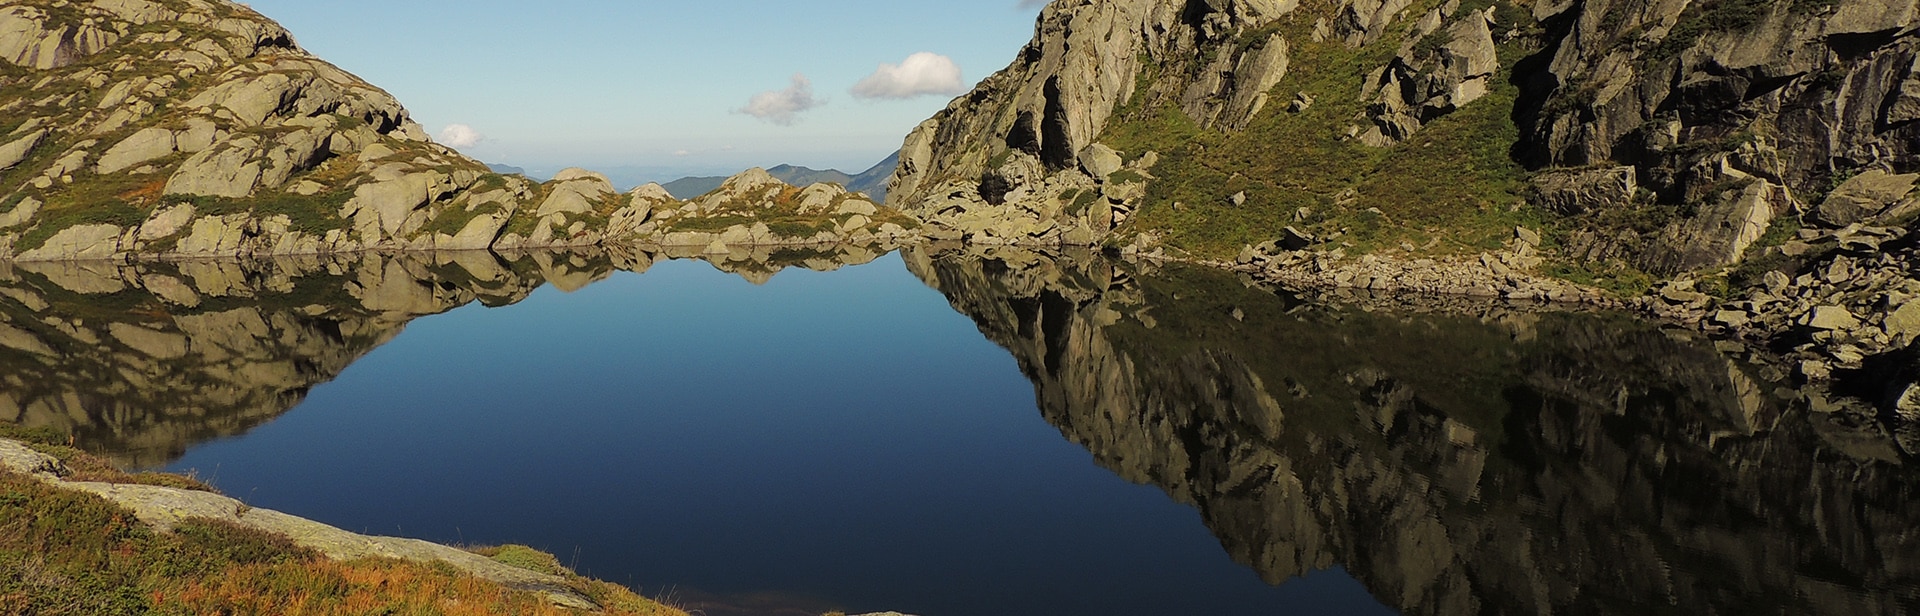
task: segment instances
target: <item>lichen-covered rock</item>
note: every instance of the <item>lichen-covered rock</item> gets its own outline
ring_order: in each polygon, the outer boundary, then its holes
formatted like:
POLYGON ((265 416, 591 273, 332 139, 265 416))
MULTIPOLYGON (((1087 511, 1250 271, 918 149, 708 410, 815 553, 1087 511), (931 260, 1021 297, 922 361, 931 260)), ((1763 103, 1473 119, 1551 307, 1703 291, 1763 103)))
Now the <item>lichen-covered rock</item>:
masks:
POLYGON ((1778 212, 1783 211, 1790 198, 1782 188, 1765 181, 1756 181, 1743 188, 1726 192, 1696 215, 1668 228, 1658 241, 1658 248, 1649 264, 1650 268, 1664 274, 1669 274, 1720 267, 1740 262, 1749 248, 1765 234, 1778 212))
POLYGON ((177 152, 177 140, 173 131, 163 128, 154 127, 140 130, 107 150, 97 162, 97 171, 102 174, 113 174, 177 152))
POLYGON ((82 224, 60 230, 40 246, 21 253, 18 258, 22 260, 88 260, 107 259, 117 255, 124 230, 117 226, 106 224, 82 224))
POLYGON ((0 171, 10 169, 20 164, 41 142, 48 134, 48 130, 42 129, 33 132, 0 146, 0 171))
POLYGON ((39 7, 17 5, 0 8, 0 59, 18 66, 44 70, 69 66, 88 56, 99 53, 120 38, 120 33, 88 20, 78 23, 53 23, 50 15, 39 7))
POLYGON ((1549 171, 1534 178, 1537 204, 1563 215, 1576 216, 1590 211, 1629 206, 1636 196, 1638 187, 1635 168, 1622 166, 1602 169, 1549 171))
POLYGON ((170 195, 213 196, 232 198, 244 198, 251 195, 260 182, 262 165, 254 159, 256 142, 248 139, 226 144, 222 147, 203 151, 187 159, 166 183, 165 192, 170 195))
POLYGON ((1919 140, 1920 124, 1893 119, 1911 108, 1901 105, 1920 42, 1894 33, 1916 23, 1912 0, 1863 0, 1831 3, 1795 2, 1644 3, 1593 2, 1537 5, 1569 23, 1553 58, 1519 107, 1526 131, 1519 151, 1532 166, 1587 166, 1615 161, 1636 166, 1652 191, 1670 200, 1699 196, 1696 189, 1725 181, 1725 167, 1809 194, 1823 193, 1837 173, 1883 163, 1906 170, 1919 140), (1722 155, 1746 147, 1750 154, 1726 158, 1722 155))
POLYGON ((1876 169, 1864 172, 1848 180, 1835 189, 1818 207, 1816 211, 1819 221, 1835 227, 1842 227, 1867 220, 1895 205, 1913 192, 1916 182, 1920 182, 1920 174, 1892 174, 1876 169))

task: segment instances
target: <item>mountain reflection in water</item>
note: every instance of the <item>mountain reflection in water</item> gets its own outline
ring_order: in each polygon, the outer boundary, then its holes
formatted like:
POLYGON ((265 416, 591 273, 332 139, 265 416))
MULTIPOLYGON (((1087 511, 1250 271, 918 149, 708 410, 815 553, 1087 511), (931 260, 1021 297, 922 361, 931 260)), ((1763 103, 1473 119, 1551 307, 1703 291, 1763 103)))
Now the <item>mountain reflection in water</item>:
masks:
POLYGON ((500 254, 478 251, 391 255, 365 254, 244 261, 194 261, 124 265, 102 262, 0 264, 0 420, 67 431, 85 446, 125 466, 149 468, 167 464, 197 443, 239 434, 279 416, 300 403, 312 387, 330 381, 359 358, 397 336, 409 321, 476 303, 497 307, 518 303, 545 284, 573 292, 619 271, 643 272, 661 258, 700 258, 757 283, 790 266, 825 271, 869 262, 881 255, 863 247, 820 249, 743 250, 728 254, 617 252, 528 253, 500 254))
MULTIPOLYGON (((1880 426, 1806 412, 1714 346, 1619 316, 1458 304, 1443 312, 1364 297, 1349 304, 1312 302, 1241 283, 1233 274, 1200 267, 1134 264, 1086 254, 1062 256, 1015 250, 917 248, 902 253, 908 268, 1013 355, 1034 386, 1041 415, 1107 469, 1195 508, 1227 553, 1274 585, 1336 567, 1359 579, 1379 601, 1411 614, 1686 613, 1902 614, 1920 612, 1920 511, 1912 505, 1920 479, 1880 426)), ((544 284, 576 290, 621 270, 644 271, 660 258, 700 257, 757 282, 793 266, 822 270, 873 261, 874 251, 852 249, 699 255, 639 253, 372 255, 251 262, 16 265, 0 272, 0 420, 70 430, 81 444, 133 467, 162 466, 199 444, 268 423, 416 319, 478 302, 494 307, 516 303, 544 284)))
POLYGON ((1344 567, 1384 602, 1411 614, 1920 614, 1920 481, 1877 425, 1858 426, 1787 407, 1763 384, 1708 345, 1677 338, 1648 323, 1602 315, 1512 311, 1489 305, 1473 316, 1313 305, 1238 283, 1232 274, 1193 266, 1137 267, 1094 258, 1054 259, 1017 250, 908 254, 909 267, 1015 356, 1035 386, 1042 414, 1102 465, 1132 481, 1154 485, 1198 509, 1227 552, 1275 584, 1320 568, 1344 567))

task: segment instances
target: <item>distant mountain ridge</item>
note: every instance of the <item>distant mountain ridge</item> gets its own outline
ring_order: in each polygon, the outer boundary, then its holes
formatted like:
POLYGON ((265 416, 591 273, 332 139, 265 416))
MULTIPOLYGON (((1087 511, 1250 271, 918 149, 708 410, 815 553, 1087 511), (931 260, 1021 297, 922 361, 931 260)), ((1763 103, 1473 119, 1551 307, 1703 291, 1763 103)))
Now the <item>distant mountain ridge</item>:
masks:
MULTIPOLYGON (((794 186, 806 186, 818 183, 840 184, 850 192, 863 192, 876 202, 885 202, 887 183, 899 161, 899 152, 897 151, 857 176, 836 169, 818 170, 806 167, 784 164, 766 169, 771 176, 794 186)), ((700 176, 682 178, 662 185, 675 198, 688 199, 706 194, 718 189, 727 178, 722 176, 700 176)))

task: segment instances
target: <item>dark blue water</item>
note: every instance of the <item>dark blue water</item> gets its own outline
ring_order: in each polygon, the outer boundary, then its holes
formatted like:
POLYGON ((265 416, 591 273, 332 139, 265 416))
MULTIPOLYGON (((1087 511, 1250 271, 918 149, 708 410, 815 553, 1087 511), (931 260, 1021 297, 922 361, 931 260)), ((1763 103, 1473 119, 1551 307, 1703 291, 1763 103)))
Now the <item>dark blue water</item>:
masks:
POLYGON ((789 270, 760 287, 699 262, 664 262, 645 274, 621 273, 571 294, 546 287, 518 305, 490 309, 475 305, 413 322, 399 338, 365 356, 291 412, 243 436, 200 444, 167 469, 196 472, 251 505, 281 510, 353 530, 475 545, 523 543, 553 552, 582 572, 717 614, 895 610, 925 615, 1392 614, 1338 568, 1271 586, 1229 557, 1193 508, 1104 470, 1037 413, 1034 388, 1010 356, 891 256, 871 264, 828 273, 789 270))

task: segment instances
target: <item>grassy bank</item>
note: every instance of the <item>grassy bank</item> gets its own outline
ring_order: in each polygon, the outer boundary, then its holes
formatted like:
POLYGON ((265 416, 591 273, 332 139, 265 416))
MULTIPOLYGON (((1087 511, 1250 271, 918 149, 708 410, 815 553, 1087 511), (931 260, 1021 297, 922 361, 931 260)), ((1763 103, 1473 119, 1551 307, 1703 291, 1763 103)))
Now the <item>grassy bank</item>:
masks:
MULTIPOLYGON (((570 614, 579 612, 553 606, 545 596, 480 579, 444 564, 381 560, 332 561, 281 536, 213 520, 190 520, 171 532, 160 532, 137 520, 131 512, 95 495, 58 488, 17 473, 0 471, 0 614, 48 616, 83 615, 391 615, 570 614)), ((636 595, 624 587, 577 576, 549 556, 518 545, 474 551, 503 563, 568 578, 574 589, 606 608, 604 613, 625 616, 685 616, 685 612, 636 595)), ((16 438, 70 465, 77 479, 210 490, 191 478, 159 474, 126 475, 100 460, 66 446, 64 435, 0 426, 0 437, 16 438)))
MULTIPOLYGON (((1507 152, 1520 133, 1510 114, 1519 89, 1510 83, 1511 66, 1534 49, 1526 36, 1499 44, 1502 72, 1491 80, 1488 96, 1434 120, 1407 141, 1388 147, 1367 146, 1348 134, 1371 125, 1363 120, 1368 103, 1356 95, 1362 77, 1392 61, 1413 20, 1396 23, 1380 40, 1355 49, 1336 39, 1315 42, 1311 32, 1315 18, 1336 19, 1329 9, 1305 8, 1274 28, 1292 44, 1292 69, 1270 93, 1275 100, 1241 132, 1201 129, 1183 114, 1172 99, 1144 105, 1138 96, 1101 137, 1102 141, 1129 153, 1156 151, 1162 155, 1144 207, 1137 213, 1133 231, 1161 233, 1169 245, 1204 258, 1232 258, 1241 248, 1277 238, 1278 229, 1292 225, 1360 253, 1404 251, 1426 255, 1473 254, 1500 247, 1518 225, 1539 228, 1552 224, 1535 209, 1523 207, 1529 174, 1507 152), (1315 102, 1298 112, 1284 109, 1299 94, 1315 102)), ((1406 13, 1414 16, 1442 3, 1431 0, 1416 2, 1406 13)), ((1473 2, 1474 7, 1497 5, 1510 14, 1514 6, 1503 2, 1473 2)), ((1143 86, 1157 77, 1151 68, 1141 76, 1143 86)))

